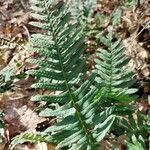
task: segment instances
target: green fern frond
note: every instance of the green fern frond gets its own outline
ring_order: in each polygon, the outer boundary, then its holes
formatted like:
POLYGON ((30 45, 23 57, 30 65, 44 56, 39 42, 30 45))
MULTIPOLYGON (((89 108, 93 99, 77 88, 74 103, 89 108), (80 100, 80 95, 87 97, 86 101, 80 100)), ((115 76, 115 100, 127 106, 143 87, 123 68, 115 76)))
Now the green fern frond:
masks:
POLYGON ((0 38, 0 49, 14 49, 17 45, 17 43, 11 41, 3 38, 0 38))
POLYGON ((116 9, 118 10, 115 10, 112 16, 112 25, 115 26, 119 25, 121 21, 122 13, 121 9, 116 9))
POLYGON ((94 7, 96 6, 97 2, 96 0, 72 0, 67 3, 67 4, 69 8, 69 10, 71 13, 72 18, 73 22, 78 23, 80 22, 81 24, 86 23, 93 13, 94 7))
POLYGON ((12 85, 12 81, 11 80, 7 81, 5 81, 5 77, 1 75, 0 76, 0 93, 3 93, 9 89, 10 89, 10 88, 12 85))
POLYGON ((12 86, 13 81, 12 81, 14 77, 13 73, 13 69, 10 67, 9 68, 5 68, 1 70, 0 71, 0 93, 3 93, 10 89, 12 86))
POLYGON ((136 122, 134 117, 133 116, 133 115, 130 114, 128 118, 129 118, 129 121, 128 121, 124 119, 120 120, 120 123, 121 127, 125 129, 126 131, 126 135, 127 133, 128 137, 130 137, 134 134, 135 136, 139 136, 140 135, 146 139, 149 136, 150 132, 150 125, 148 121, 148 117, 150 116, 146 115, 148 116, 145 116, 140 112, 138 110, 136 118, 137 118, 136 122))
MULTIPOLYGON (((38 78, 37 82, 32 87, 39 89, 39 88, 46 89, 54 91, 58 91, 62 92, 58 95, 38 95, 32 98, 32 100, 39 101, 45 101, 49 104, 61 104, 59 108, 53 109, 47 108, 40 113, 40 115, 48 117, 54 117, 58 118, 56 125, 50 127, 45 131, 51 134, 52 138, 56 140, 56 143, 58 143, 57 148, 61 148, 66 147, 70 150, 92 150, 97 149, 98 142, 103 139, 106 134, 109 130, 115 119, 115 115, 112 115, 113 108, 109 108, 105 110, 104 108, 100 109, 100 105, 101 97, 96 96, 100 91, 96 88, 91 86, 95 80, 95 74, 91 75, 90 78, 83 83, 83 80, 86 75, 87 71, 86 66, 87 55, 83 54, 86 48, 85 41, 85 36, 80 28, 70 23, 70 14, 65 9, 59 8, 59 10, 50 11, 47 7, 47 3, 43 6, 45 1, 39 1, 43 3, 40 5, 36 4, 36 7, 40 7, 40 11, 42 6, 45 8, 43 14, 44 16, 40 22, 32 23, 34 26, 44 30, 46 34, 42 35, 38 35, 38 37, 32 36, 30 46, 29 44, 29 49, 39 53, 39 59, 33 59, 29 62, 33 62, 39 65, 39 69, 35 70, 30 70, 28 73, 38 78), (45 13, 48 16, 45 19, 45 13), (76 85, 80 85, 79 89, 76 85), (45 42, 42 44, 43 40, 45 42)), ((37 12, 42 16, 42 13, 37 12)))
POLYGON ((113 102, 131 102, 134 98, 129 95, 135 94, 134 93, 138 90, 134 88, 130 88, 134 83, 134 81, 132 79, 133 74, 132 70, 128 69, 127 69, 126 65, 127 65, 130 59, 125 56, 124 52, 124 48, 120 39, 115 42, 113 42, 112 32, 110 30, 108 34, 105 38, 105 36, 101 36, 99 37, 100 41, 104 46, 105 44, 106 49, 101 49, 97 54, 98 59, 96 59, 96 69, 98 77, 96 78, 96 82, 100 84, 101 86, 106 88, 107 89, 108 97, 110 97, 111 98, 113 102))
POLYGON ((9 149, 12 150, 14 149, 16 145, 26 143, 24 142, 29 142, 33 143, 38 142, 45 142, 50 143, 52 140, 51 136, 45 133, 35 132, 31 132, 27 131, 27 132, 22 133, 13 138, 11 144, 9 145, 9 149))
POLYGON ((146 147, 145 141, 144 140, 142 136, 140 136, 137 138, 134 134, 131 138, 131 142, 127 141, 129 142, 126 142, 128 149, 129 150, 148 150, 146 147))
POLYGON ((0 109, 0 143, 1 145, 4 141, 5 135, 4 132, 5 134, 5 128, 4 115, 5 115, 3 111, 0 109))
POLYGON ((20 44, 14 41, 3 38, 0 38, 0 50, 7 49, 9 50, 14 49, 17 47, 22 48, 20 49, 24 49, 24 44, 20 44))

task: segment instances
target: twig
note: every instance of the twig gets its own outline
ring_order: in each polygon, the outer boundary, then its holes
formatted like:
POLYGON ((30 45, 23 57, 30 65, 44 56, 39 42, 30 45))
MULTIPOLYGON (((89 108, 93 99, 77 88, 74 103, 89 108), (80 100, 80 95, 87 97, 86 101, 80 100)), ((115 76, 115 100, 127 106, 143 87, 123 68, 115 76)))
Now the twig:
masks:
POLYGON ((24 28, 26 32, 28 37, 28 41, 30 41, 30 35, 29 31, 25 25, 21 26, 24 28))
MULTIPOLYGON (((129 47, 127 46, 131 45, 132 42, 144 31, 144 28, 145 30, 150 23, 150 21, 146 23, 146 24, 138 34, 128 43, 126 47, 129 47)), ((122 47, 125 48, 125 46, 122 47)))
POLYGON ((135 36, 133 40, 135 40, 144 30, 144 29, 148 28, 147 27, 150 23, 150 21, 146 23, 146 24, 139 33, 135 36))

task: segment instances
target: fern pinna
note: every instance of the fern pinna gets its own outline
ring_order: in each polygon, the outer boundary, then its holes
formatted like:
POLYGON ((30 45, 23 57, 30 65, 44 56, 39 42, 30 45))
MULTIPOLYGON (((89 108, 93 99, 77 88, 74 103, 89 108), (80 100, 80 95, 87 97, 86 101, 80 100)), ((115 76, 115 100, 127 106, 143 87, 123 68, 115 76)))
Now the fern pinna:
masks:
POLYGON ((49 1, 43 0, 37 0, 32 8, 33 8, 35 12, 32 16, 36 19, 40 20, 40 22, 31 22, 32 25, 41 29, 45 31, 46 34, 33 34, 29 48, 31 50, 39 53, 39 58, 30 60, 30 62, 34 63, 39 65, 39 69, 35 70, 31 70, 27 73, 36 77, 37 77, 37 83, 33 84, 32 87, 38 89, 46 89, 54 91, 60 91, 60 94, 48 95, 38 95, 32 98, 33 101, 45 101, 47 104, 47 108, 40 113, 40 115, 48 117, 57 117, 57 124, 50 127, 44 132, 48 132, 53 142, 57 143, 57 148, 67 147, 68 150, 93 150, 97 149, 98 143, 101 139, 102 140, 110 128, 115 119, 115 115, 112 115, 113 108, 109 108, 105 110, 100 109, 99 104, 101 100, 99 96, 96 96, 99 91, 96 87, 90 87, 95 80, 95 74, 91 75, 88 80, 84 81, 86 74, 86 63, 88 56, 83 54, 86 48, 85 41, 85 37, 82 30, 75 25, 70 24, 70 15, 62 6, 54 10, 50 10, 49 1), (51 109, 50 104, 57 104, 60 106, 55 109, 51 109))
POLYGON ((96 81, 101 87, 104 87, 108 94, 107 100, 110 99, 112 103, 114 102, 129 103, 136 98, 132 95, 138 90, 136 88, 132 88, 130 87, 134 84, 134 80, 132 79, 133 73, 131 69, 127 69, 126 65, 127 65, 130 59, 126 57, 124 51, 124 47, 122 43, 121 39, 120 39, 115 42, 113 40, 112 31, 109 30, 109 33, 105 36, 101 35, 99 38, 100 42, 105 46, 105 49, 100 49, 100 50, 97 54, 98 59, 95 60, 96 64, 96 70, 97 74, 96 81))

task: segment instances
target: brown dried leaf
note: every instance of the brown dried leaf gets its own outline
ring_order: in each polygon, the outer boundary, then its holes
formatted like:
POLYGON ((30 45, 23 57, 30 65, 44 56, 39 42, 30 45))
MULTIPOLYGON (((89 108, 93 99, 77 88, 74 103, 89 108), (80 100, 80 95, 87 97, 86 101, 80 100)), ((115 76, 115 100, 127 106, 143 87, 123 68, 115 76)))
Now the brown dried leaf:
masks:
POLYGON ((18 105, 16 101, 10 101, 11 105, 7 103, 7 109, 5 109, 5 114, 6 114, 4 118, 7 123, 9 123, 8 127, 9 129, 10 137, 14 136, 16 134, 20 133, 29 129, 33 129, 32 130, 36 129, 37 125, 38 124, 46 120, 44 119, 39 117, 34 111, 27 107, 27 105, 24 105, 20 107, 16 106, 18 105))

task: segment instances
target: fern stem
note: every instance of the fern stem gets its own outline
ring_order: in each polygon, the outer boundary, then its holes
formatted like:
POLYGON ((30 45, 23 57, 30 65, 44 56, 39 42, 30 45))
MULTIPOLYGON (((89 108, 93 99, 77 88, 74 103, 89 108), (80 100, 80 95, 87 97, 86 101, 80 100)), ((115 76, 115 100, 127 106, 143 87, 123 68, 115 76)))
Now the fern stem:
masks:
MULTIPOLYGON (((111 67, 110 74, 109 87, 108 91, 111 92, 112 90, 112 59, 111 60, 111 67)), ((112 58, 112 50, 110 54, 111 56, 110 57, 112 58)))

